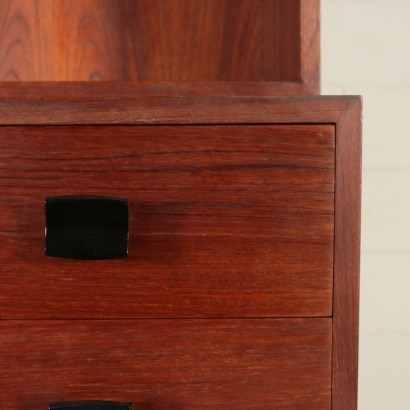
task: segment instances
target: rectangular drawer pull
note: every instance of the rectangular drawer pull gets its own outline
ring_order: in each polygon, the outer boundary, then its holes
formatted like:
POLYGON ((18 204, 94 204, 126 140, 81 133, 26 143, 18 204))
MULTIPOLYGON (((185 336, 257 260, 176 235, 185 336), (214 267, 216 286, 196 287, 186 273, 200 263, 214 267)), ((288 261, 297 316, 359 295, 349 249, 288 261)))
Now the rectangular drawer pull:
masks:
POLYGON ((45 198, 46 217, 45 255, 50 256, 75 259, 109 259, 125 257, 128 255, 128 201, 124 199, 96 196, 68 196, 60 197, 45 198))

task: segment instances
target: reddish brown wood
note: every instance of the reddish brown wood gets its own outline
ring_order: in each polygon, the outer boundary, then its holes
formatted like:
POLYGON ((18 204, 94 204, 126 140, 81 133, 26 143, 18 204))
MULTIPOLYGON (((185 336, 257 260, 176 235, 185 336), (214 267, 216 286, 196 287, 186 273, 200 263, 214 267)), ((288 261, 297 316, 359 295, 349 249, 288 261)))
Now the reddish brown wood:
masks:
POLYGON ((339 120, 336 130, 336 169, 335 214, 334 298, 333 307, 333 359, 332 410, 357 409, 358 343, 359 327, 359 282, 360 260, 360 215, 361 193, 361 130, 362 122, 361 118, 362 108, 361 101, 357 100, 339 120))
POLYGON ((78 95, 67 90, 63 94, 52 84, 28 85, 28 97, 24 95, 24 84, 14 94, 12 88, 6 87, 7 91, 0 96, 0 125, 28 125, 109 124, 229 124, 316 123, 328 123, 335 124, 358 98, 353 96, 287 97, 169 97, 152 96, 132 97, 117 96, 115 92, 109 93, 113 86, 109 84, 77 84, 78 95), (34 95, 37 88, 37 96, 34 95))
MULTIPOLYGON (((300 3, 300 35, 299 39, 300 43, 300 68, 301 84, 305 84, 309 86, 310 90, 310 94, 320 94, 320 16, 320 0, 302 0, 300 3)), ((303 93, 295 94, 296 95, 303 95, 303 93)))
POLYGON ((66 97, 83 95, 87 98, 98 97, 115 97, 156 96, 235 96, 269 96, 276 95, 287 96, 312 94, 305 85, 293 82, 231 82, 227 81, 199 82, 195 83, 189 82, 168 83, 164 82, 129 82, 117 81, 108 83, 95 81, 81 82, 39 82, 22 81, 20 82, 3 82, 0 86, 0 97, 5 97, 9 95, 35 98, 39 97, 39 85, 41 85, 41 97, 54 96, 66 97))
POLYGON ((211 0, 201 1, 179 0, 33 0, 4 0, 0 6, 0 79, 4 81, 83 81, 91 80, 147 82, 169 82, 174 85, 166 87, 167 92, 210 95, 309 94, 319 93, 319 0, 211 0))
POLYGON ((292 409, 329 409, 331 396, 331 319, 308 319, 268 320, 180 320, 106 321, 9 321, 0 323, 0 399, 2 408, 21 410, 45 410, 51 401, 101 399, 133 402, 135 409, 216 409, 292 409))
MULTIPOLYGON (((47 37, 45 24, 40 24, 39 15, 39 1, 35 0, 28 2, 24 0, 5 0, 0 3, 0 76, 1 81, 33 80, 54 79, 53 65, 50 60, 49 56, 53 55, 51 41, 55 38, 51 30, 47 37)), ((43 7, 41 11, 42 21, 46 22, 50 25, 53 20, 51 10, 52 0, 42 1, 43 7)))
POLYGON ((264 0, 255 2, 254 0, 208 0, 204 2, 193 2, 189 0, 155 0, 145 1, 126 0, 123 5, 129 17, 125 24, 129 24, 126 29, 130 31, 130 56, 135 65, 133 71, 135 78, 141 81, 253 81, 299 81, 300 75, 300 0, 264 0))
POLYGON ((66 127, 1 127, 0 132, 0 233, 2 240, 0 251, 0 316, 4 318, 101 317, 330 316, 332 294, 334 193, 334 126, 266 126, 250 125, 246 126, 66 127), (127 198, 131 205, 131 232, 128 258, 111 261, 73 261, 44 256, 44 200, 47 196, 101 195, 127 198))
POLYGON ((33 0, 28 2, 24 0, 6 0, 1 2, 0 10, 2 34, 0 44, 0 80, 5 81, 42 81, 49 80, 64 81, 77 80, 81 81, 94 80, 130 80, 126 48, 126 39, 123 27, 123 1, 111 0, 33 0))
MULTIPOLYGON (((118 123, 139 124, 290 124, 332 124, 336 131, 336 182, 335 215, 336 221, 334 259, 334 296, 333 321, 332 405, 334 409, 355 410, 357 401, 357 355, 359 274, 360 159, 361 99, 357 97, 248 98, 147 98, 109 98, 109 86, 76 86, 80 97, 76 103, 73 95, 66 89, 65 96, 58 93, 52 83, 37 87, 39 95, 43 93, 46 98, 21 98, 24 86, 14 96, 10 90, 0 97, 0 124, 114 124, 118 123), (85 96, 91 89, 93 97, 85 96)), ((35 88, 32 84, 27 88, 35 96, 35 88)), ((294 340, 289 336, 288 343, 294 340)))

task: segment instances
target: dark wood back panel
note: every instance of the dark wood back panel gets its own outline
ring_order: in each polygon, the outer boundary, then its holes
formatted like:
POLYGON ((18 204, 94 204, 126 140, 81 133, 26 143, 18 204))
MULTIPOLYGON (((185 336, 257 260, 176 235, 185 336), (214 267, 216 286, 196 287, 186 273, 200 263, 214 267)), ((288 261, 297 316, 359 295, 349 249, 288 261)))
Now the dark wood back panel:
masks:
POLYGON ((0 396, 1 408, 19 410, 45 410, 51 401, 98 399, 134 402, 134 410, 182 410, 272 409, 279 410, 329 410, 331 395, 331 319, 293 319, 257 320, 201 320, 43 321, 12 321, 0 322, 0 396))
POLYGON ((179 0, 163 0, 137 1, 129 0, 124 3, 125 9, 129 13, 128 28, 132 40, 130 55, 135 65, 134 77, 141 81, 294 81, 300 80, 300 0, 264 0, 260 1, 248 0, 213 0, 201 1, 179 0))
POLYGON ((177 126, 1 127, 0 182, 0 233, 2 237, 0 252, 0 316, 4 318, 99 317, 331 316, 332 307, 334 212, 334 126, 267 126, 249 125, 245 126, 177 126), (47 196, 96 195, 124 197, 130 201, 131 219, 129 258, 109 261, 75 261, 44 256, 44 200, 47 196))

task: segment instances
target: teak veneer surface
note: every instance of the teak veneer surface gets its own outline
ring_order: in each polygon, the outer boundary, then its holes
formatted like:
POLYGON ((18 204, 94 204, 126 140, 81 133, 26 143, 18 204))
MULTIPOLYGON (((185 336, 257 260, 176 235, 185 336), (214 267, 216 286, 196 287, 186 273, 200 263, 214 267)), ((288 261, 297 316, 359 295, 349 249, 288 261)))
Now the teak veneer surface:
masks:
MULTIPOLYGON (((54 84, 47 83, 42 85, 29 84, 25 98, 24 86, 19 86, 15 91, 6 87, 0 88, 0 123, 2 128, 17 129, 6 141, 10 141, 28 125, 53 125, 54 135, 66 128, 54 125, 73 125, 84 130, 83 125, 154 125, 163 127, 173 124, 177 126, 230 125, 235 124, 240 127, 278 127, 334 128, 335 147, 334 152, 334 236, 333 263, 333 297, 332 310, 328 318, 278 319, 198 319, 170 320, 169 323, 197 323, 200 329, 206 323, 235 323, 237 327, 231 327, 217 339, 232 346, 238 336, 249 349, 257 343, 259 331, 248 332, 247 323, 268 325, 269 331, 265 341, 275 344, 286 334, 286 349, 278 348, 272 356, 265 354, 270 348, 256 347, 253 357, 258 364, 254 367, 246 360, 246 371, 262 369, 268 358, 285 364, 294 357, 295 349, 294 340, 302 347, 304 343, 292 332, 275 333, 279 323, 300 323, 301 338, 311 335, 311 323, 328 323, 331 328, 331 371, 319 382, 321 394, 329 394, 332 410, 355 410, 357 406, 357 381, 360 221, 361 169, 361 99, 357 97, 250 97, 242 98, 144 97, 130 98, 123 95, 110 95, 111 85, 75 85, 75 92, 71 92, 68 86, 61 94, 54 84), (23 125, 24 127, 3 127, 6 125, 23 125), (327 389, 327 382, 331 382, 331 391, 327 389), (240 332, 244 323, 244 333, 240 332)), ((54 354, 53 350, 41 350, 47 343, 76 345, 75 332, 89 335, 86 339, 90 352, 101 351, 94 348, 99 339, 91 336, 104 321, 98 320, 53 321, 31 320, 2 320, 0 338, 7 366, 2 368, 1 391, 14 399, 13 408, 27 409, 27 404, 21 404, 20 398, 27 394, 31 401, 32 386, 41 384, 47 366, 43 360, 71 361, 72 355, 54 354), (12 368, 32 379, 25 390, 18 377, 4 377, 12 368), (19 356, 23 361, 10 361, 8 351, 18 353, 18 343, 24 344, 24 356, 19 356), (36 356, 26 348, 31 340, 44 354, 36 363, 36 356), (54 330, 43 333, 44 326, 54 330), (66 331, 71 325, 72 333, 66 331), (31 367, 24 363, 35 363, 31 367), (52 334, 48 340, 45 334, 52 334)), ((189 382, 178 384, 176 400, 173 395, 157 399, 167 384, 161 384, 160 388, 143 402, 136 399, 141 408, 184 408, 180 398, 199 386, 189 382)), ((246 376, 235 392, 238 398, 243 391, 248 393, 243 402, 251 399, 262 400, 276 389, 275 370, 268 370, 257 386, 266 386, 266 395, 253 395, 246 388, 252 388, 253 379, 246 376), (273 382, 268 385, 271 374, 273 382)), ((129 328, 129 323, 143 323, 147 327, 145 333, 149 334, 148 327, 159 329, 157 323, 165 323, 162 319, 122 320, 110 322, 129 328)), ((314 369, 306 370, 302 361, 295 366, 280 368, 295 371, 300 367, 303 374, 289 382, 298 393, 306 371, 309 375, 314 369)), ((223 364, 222 369, 239 369, 242 356, 237 349, 223 364)), ((101 399, 98 374, 94 369, 86 376, 97 393, 93 397, 101 399)), ((232 384, 224 385, 218 377, 218 385, 225 389, 218 399, 225 403, 221 408, 243 408, 234 401, 232 407, 223 397, 232 384)), ((74 389, 81 385, 75 383, 76 373, 67 371, 64 376, 68 386, 74 389)), ((220 366, 202 366, 200 371, 220 374, 220 366)), ((202 342, 207 343, 213 336, 210 327, 206 327, 207 338, 199 332, 202 342)), ((327 357, 320 355, 314 373, 320 368, 327 363, 327 357)), ((305 396, 293 395, 290 390, 286 394, 287 400, 303 400, 305 396)), ((214 397, 215 389, 209 388, 202 397, 214 397)), ((203 356, 197 355, 195 359, 211 357, 208 350, 203 356)), ((309 405, 308 409, 320 409, 322 404, 309 405)), ((317 342, 323 347, 327 342, 321 336, 317 342)), ((299 406, 291 404, 289 408, 304 408, 306 400, 299 406)), ((196 349, 181 357, 181 364, 196 349)), ((275 405, 262 405, 255 408, 276 408, 275 405)), ((33 161, 33 156, 27 154, 23 161, 33 161)), ((329 408, 330 403, 323 398, 324 408, 329 408)), ((20 189, 11 183, 10 192, 20 189)), ((58 369, 52 376, 62 377, 58 369)), ((282 400, 281 389, 280 385, 277 396, 282 400)), ((310 393, 315 383, 305 390, 310 393)), ((219 346, 213 338, 212 346, 219 346)), ((86 359, 78 367, 88 364, 86 359)), ((194 336, 196 332, 189 331, 189 336, 194 336)), ((155 376, 158 381, 162 373, 155 376)), ((163 336, 170 336, 168 330, 163 336)))
POLYGON ((229 96, 213 97, 144 95, 135 97, 124 92, 118 94, 116 85, 105 83, 74 83, 75 87, 72 91, 69 85, 59 88, 57 83, 39 83, 21 84, 15 87, 5 84, 0 85, 0 125, 99 125, 186 124, 307 124, 343 124, 343 120, 349 118, 348 114, 351 108, 361 107, 361 100, 356 96, 284 97, 261 96, 245 97, 233 97, 229 96))
POLYGON ((0 81, 116 81, 168 83, 168 92, 212 95, 309 94, 319 93, 319 0, 79 0, 2 0, 0 7, 0 81))
POLYGON ((169 409, 222 410, 232 409, 322 410, 329 409, 331 397, 331 319, 290 319, 234 320, 190 320, 54 321, 8 321, 0 323, 0 400, 2 409, 29 410, 45 410, 52 401, 86 400, 94 399, 133 402, 135 410, 169 409))
POLYGON ((165 317, 330 316, 332 311, 334 210, 334 127, 330 125, 314 126, 295 125, 283 126, 254 125, 232 126, 82 126, 57 127, 35 126, 0 127, 0 233, 3 241, 0 250, 0 318, 165 317), (97 195, 127 198, 130 204, 129 257, 117 260, 79 261, 44 256, 45 198, 66 195, 97 195))

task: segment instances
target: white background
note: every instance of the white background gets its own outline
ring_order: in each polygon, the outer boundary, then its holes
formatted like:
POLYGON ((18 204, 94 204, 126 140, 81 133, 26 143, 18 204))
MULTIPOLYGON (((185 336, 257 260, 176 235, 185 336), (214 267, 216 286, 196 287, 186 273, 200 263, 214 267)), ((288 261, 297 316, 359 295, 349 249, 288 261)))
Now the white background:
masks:
POLYGON ((359 94, 364 96, 362 241, 359 370, 359 410, 410 410, 410 164, 410 0, 322 0, 322 94, 359 94))

